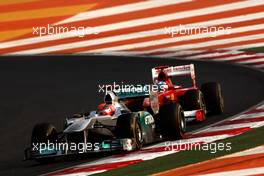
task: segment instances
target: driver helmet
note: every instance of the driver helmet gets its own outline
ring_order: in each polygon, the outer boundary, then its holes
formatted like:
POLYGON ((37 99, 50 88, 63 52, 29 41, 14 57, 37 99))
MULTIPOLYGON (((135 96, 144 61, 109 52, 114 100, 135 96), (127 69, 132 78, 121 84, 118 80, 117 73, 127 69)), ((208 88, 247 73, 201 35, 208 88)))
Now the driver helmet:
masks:
POLYGON ((168 90, 169 86, 168 85, 165 81, 161 81, 157 83, 158 87, 158 91, 161 92, 168 90))
POLYGON ((159 81, 161 81, 165 82, 169 79, 167 74, 163 71, 161 71, 158 75, 157 80, 159 81))

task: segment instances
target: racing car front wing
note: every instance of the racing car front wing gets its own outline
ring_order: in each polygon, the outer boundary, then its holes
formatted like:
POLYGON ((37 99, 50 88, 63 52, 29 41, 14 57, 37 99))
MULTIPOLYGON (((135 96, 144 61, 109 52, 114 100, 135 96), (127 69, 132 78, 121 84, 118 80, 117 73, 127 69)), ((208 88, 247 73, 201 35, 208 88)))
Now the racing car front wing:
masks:
MULTIPOLYGON (((51 143, 44 148, 30 147, 24 150, 24 160, 30 160, 46 158, 57 157, 71 155, 94 153, 104 152, 125 151, 132 151, 136 149, 135 139, 132 139, 126 138, 124 139, 119 139, 105 140, 101 143, 97 143, 96 147, 88 150, 83 147, 82 148, 78 148, 79 144, 76 144, 77 147, 71 148, 68 143, 52 144, 51 143), (59 148, 56 146, 68 146, 65 148, 59 148)), ((87 146, 88 142, 87 144, 83 145, 87 146)))

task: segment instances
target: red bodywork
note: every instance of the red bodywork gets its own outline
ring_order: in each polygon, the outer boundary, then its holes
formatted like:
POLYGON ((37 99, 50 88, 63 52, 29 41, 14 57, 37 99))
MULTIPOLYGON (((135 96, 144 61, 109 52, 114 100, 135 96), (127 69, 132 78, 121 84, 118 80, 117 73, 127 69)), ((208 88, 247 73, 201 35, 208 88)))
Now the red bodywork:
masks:
MULTIPOLYGON (((157 93, 159 102, 159 106, 172 102, 179 102, 179 97, 183 96, 187 91, 193 90, 197 90, 195 78, 194 68, 193 65, 187 65, 183 66, 172 67, 166 66, 159 66, 152 69, 152 75, 154 84, 156 82, 162 81, 164 82, 168 85, 168 89, 164 91, 160 92, 157 93), (189 76, 187 75, 191 75, 193 86, 188 88, 183 88, 182 86, 178 86, 174 85, 173 84, 170 77, 173 76, 189 76)), ((144 107, 149 106, 149 104, 150 104, 149 99, 144 101, 144 107)))
MULTIPOLYGON (((164 82, 168 85, 168 89, 164 91, 157 92, 159 107, 172 102, 178 103, 180 101, 180 97, 182 97, 187 91, 196 90, 198 89, 196 85, 194 67, 191 63, 191 65, 177 66, 175 67, 161 66, 153 68, 152 71, 153 82, 156 83, 160 81, 164 82), (173 76, 191 76, 192 80, 192 87, 184 88, 182 86, 178 86, 174 85, 173 84, 170 77, 172 77, 173 76), (162 78, 160 78, 160 75, 162 75, 162 78)), ((201 121, 205 120, 204 111, 201 109, 197 109, 196 113, 195 111, 195 116, 197 121, 201 121)), ((150 107, 150 98, 145 98, 143 105, 144 108, 150 107)))
POLYGON ((197 88, 192 87, 190 88, 173 88, 164 92, 160 92, 158 93, 159 105, 161 106, 165 104, 169 103, 173 101, 173 102, 177 102, 179 101, 179 97, 183 96, 187 91, 197 89, 197 88))

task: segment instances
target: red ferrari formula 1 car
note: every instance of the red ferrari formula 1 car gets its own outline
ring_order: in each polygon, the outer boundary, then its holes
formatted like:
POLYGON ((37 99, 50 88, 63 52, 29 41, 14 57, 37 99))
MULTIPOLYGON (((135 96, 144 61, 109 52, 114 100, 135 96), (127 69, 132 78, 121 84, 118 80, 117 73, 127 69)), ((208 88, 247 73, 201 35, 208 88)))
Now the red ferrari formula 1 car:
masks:
POLYGON ((219 114, 223 113, 224 107, 224 102, 223 98, 220 84, 216 82, 209 82, 202 85, 200 90, 196 84, 194 64, 189 65, 175 66, 162 66, 156 67, 152 69, 152 76, 154 84, 158 86, 158 91, 152 91, 149 97, 144 99, 143 107, 147 109, 156 116, 156 120, 161 126, 162 133, 168 136, 177 136, 177 138, 182 138, 186 129, 186 120, 190 119, 194 119, 199 122, 205 120, 208 113, 209 112, 213 114, 219 114), (172 77, 178 77, 181 76, 190 76, 192 81, 192 87, 185 87, 182 85, 174 85, 172 82, 172 77))

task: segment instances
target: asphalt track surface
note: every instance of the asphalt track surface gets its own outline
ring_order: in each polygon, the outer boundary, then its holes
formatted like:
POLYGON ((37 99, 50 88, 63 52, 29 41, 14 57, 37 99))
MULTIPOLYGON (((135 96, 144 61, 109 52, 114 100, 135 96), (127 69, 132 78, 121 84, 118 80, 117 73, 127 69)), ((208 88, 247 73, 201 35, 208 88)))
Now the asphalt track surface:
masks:
MULTIPOLYGON (((0 161, 0 175, 37 175, 42 174, 81 163, 91 161, 103 156, 90 156, 86 158, 78 159, 72 159, 49 164, 39 164, 33 161, 22 161, 24 148, 30 144, 30 135, 34 124, 41 122, 50 122, 56 125, 61 130, 64 117, 74 113, 87 111, 95 109, 97 104, 101 102, 103 97, 103 93, 98 93, 98 85, 124 82, 130 84, 151 83, 151 67, 159 65, 169 65, 186 64, 191 62, 167 59, 145 58, 94 56, 29 56, 25 57, 1 57, 0 60, 0 161)), ((223 92, 225 99, 225 114, 218 116, 211 116, 206 122, 198 124, 192 124, 188 126, 190 131, 198 129, 206 125, 211 124, 236 114, 263 100, 264 96, 264 73, 249 68, 223 63, 197 62, 192 62, 196 65, 197 80, 199 85, 204 82, 213 81, 218 81, 222 84, 223 92)))

